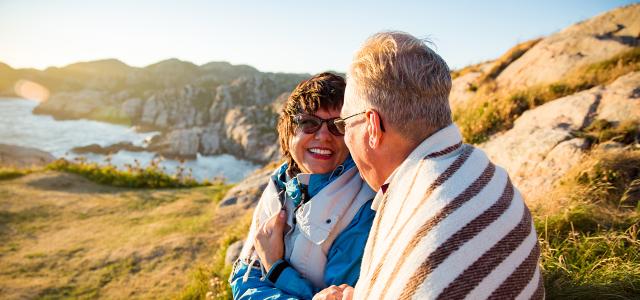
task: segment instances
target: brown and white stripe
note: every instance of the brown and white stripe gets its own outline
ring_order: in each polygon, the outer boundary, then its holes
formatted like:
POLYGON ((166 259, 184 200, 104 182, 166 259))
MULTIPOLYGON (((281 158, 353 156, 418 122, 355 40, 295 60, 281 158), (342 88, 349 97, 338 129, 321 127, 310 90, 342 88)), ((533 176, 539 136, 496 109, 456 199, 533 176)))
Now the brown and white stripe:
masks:
POLYGON ((359 299, 530 299, 544 299, 544 289, 538 264, 539 249, 530 214, 521 197, 503 169, 492 164, 481 150, 462 144, 458 129, 453 125, 438 132, 423 142, 392 175, 387 193, 378 195, 382 200, 367 244, 359 281, 356 286, 354 298, 359 299))

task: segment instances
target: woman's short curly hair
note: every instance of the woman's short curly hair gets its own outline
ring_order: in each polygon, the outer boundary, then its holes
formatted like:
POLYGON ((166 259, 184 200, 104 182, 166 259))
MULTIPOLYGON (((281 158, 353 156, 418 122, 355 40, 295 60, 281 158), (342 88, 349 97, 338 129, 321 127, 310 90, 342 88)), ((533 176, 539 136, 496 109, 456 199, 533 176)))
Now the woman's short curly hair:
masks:
POLYGON ((300 171, 298 164, 294 161, 289 148, 290 142, 297 128, 294 122, 294 116, 301 113, 314 114, 320 109, 327 110, 340 110, 343 104, 346 83, 344 77, 328 72, 323 72, 299 83, 288 98, 284 105, 278 121, 277 127, 279 138, 279 142, 283 156, 288 164, 287 172, 289 176, 296 176, 300 171))

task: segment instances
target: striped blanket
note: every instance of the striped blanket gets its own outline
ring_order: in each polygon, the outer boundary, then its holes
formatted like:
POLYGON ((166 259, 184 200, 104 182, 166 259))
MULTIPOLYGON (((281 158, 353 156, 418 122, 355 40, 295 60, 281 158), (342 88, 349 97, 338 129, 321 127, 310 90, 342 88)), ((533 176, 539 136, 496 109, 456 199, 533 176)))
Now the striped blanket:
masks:
POLYGON ((544 299, 544 291, 539 264, 539 247, 531 215, 520 194, 512 184, 506 172, 490 162, 483 151, 462 143, 458 127, 452 125, 437 132, 419 145, 388 179, 386 184, 376 196, 373 206, 377 213, 365 250, 360 278, 355 288, 354 299, 360 299, 544 299))

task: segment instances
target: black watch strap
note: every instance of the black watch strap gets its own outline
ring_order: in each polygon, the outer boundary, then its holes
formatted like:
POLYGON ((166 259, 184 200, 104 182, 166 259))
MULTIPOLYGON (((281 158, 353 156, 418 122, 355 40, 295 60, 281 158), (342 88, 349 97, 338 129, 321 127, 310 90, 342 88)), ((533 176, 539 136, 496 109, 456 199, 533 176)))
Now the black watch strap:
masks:
POLYGON ((286 268, 290 266, 288 262, 286 260, 282 260, 281 262, 272 267, 272 270, 270 270, 269 274, 267 279, 271 282, 275 284, 277 280, 281 274, 286 268))

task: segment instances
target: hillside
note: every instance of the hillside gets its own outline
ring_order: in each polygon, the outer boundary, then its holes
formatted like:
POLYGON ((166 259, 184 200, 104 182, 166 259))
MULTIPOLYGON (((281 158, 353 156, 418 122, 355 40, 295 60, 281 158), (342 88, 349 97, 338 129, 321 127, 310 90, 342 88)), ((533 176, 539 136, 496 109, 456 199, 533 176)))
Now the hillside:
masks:
POLYGON ((199 268, 209 263, 226 228, 232 226, 243 213, 233 209, 217 208, 217 204, 226 188, 217 186, 200 188, 170 190, 126 189, 99 185, 77 175, 48 171, 39 171, 17 179, 0 181, 0 291, 3 299, 45 298, 49 299, 70 298, 151 299, 173 299, 183 294, 199 268))
POLYGON ((152 141, 149 149, 169 157, 195 158, 197 153, 208 155, 227 153, 258 163, 266 163, 277 158, 275 119, 280 103, 299 82, 310 75, 306 74, 264 73, 245 65, 234 65, 224 62, 212 62, 198 66, 192 63, 175 59, 169 59, 141 68, 132 67, 114 59, 76 63, 60 68, 52 67, 43 71, 28 69, 13 69, 5 64, 0 64, 0 96, 21 96, 29 93, 20 88, 21 83, 30 82, 46 91, 46 99, 34 109, 34 113, 51 115, 59 119, 78 119, 82 118, 136 126, 143 130, 160 130, 162 134, 152 141))

